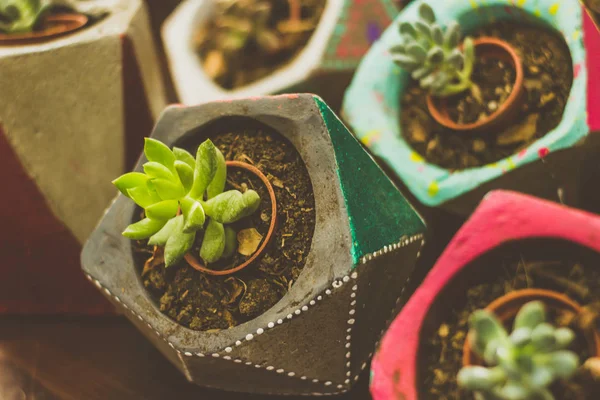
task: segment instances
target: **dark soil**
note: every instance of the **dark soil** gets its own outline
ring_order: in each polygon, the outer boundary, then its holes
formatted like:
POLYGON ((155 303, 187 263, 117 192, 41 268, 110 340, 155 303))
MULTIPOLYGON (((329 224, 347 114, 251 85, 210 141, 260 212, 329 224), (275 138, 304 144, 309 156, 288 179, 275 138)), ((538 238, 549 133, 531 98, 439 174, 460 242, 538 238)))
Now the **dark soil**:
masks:
MULTIPOLYGON (((257 167, 268 177, 275 191, 278 207, 278 223, 273 236, 263 255, 243 270, 235 274, 221 277, 207 275, 192 268, 184 260, 178 265, 165 269, 159 249, 156 257, 148 259, 154 250, 141 241, 136 250, 143 283, 159 304, 161 311, 182 325, 201 331, 226 329, 243 323, 264 313, 283 297, 297 280, 303 268, 309 253, 315 224, 315 206, 312 188, 307 169, 294 147, 279 135, 262 129, 249 128, 210 137, 228 159, 246 162, 257 167)), ((257 191, 261 198, 261 205, 255 214, 233 225, 236 230, 254 228, 264 237, 271 219, 271 205, 267 190, 258 178, 235 168, 228 168, 228 186, 243 191, 249 188, 257 191)), ((236 252, 232 258, 209 266, 213 269, 228 269, 243 262, 248 258, 236 252)), ((202 235, 198 235, 194 252, 199 250, 202 235)), ((194 155, 198 144, 206 138, 202 137, 190 150, 194 155)))
POLYGON ((230 6, 225 1, 217 2, 215 15, 203 26, 199 29, 195 39, 195 46, 201 58, 206 74, 222 87, 229 90, 241 87, 266 77, 295 58, 308 42, 317 26, 325 7, 326 0, 235 0, 236 5, 230 6), (258 25, 255 11, 261 6, 265 6, 271 11, 264 25, 258 25), (290 5, 299 5, 299 15, 296 19, 290 5), (249 35, 242 45, 231 43, 239 43, 240 31, 242 36, 249 35), (261 32, 267 32, 269 41, 261 40, 261 32), (297 24, 289 24, 294 20, 297 24))
MULTIPOLYGON (((548 312, 550 321, 556 326, 568 326, 578 333, 594 324, 600 329, 600 320, 597 315, 600 310, 600 270, 596 264, 587 266, 579 262, 569 261, 525 261, 521 255, 495 259, 494 266, 486 267, 486 271, 498 271, 485 277, 484 281, 469 287, 464 298, 454 300, 449 312, 444 315, 442 323, 434 327, 432 337, 425 338, 420 351, 422 362, 420 368, 422 386, 420 390, 423 399, 434 400, 468 399, 474 397, 459 388, 456 382, 456 376, 462 365, 462 350, 468 330, 468 318, 473 311, 484 308, 497 298, 511 291, 526 288, 545 288, 568 294, 574 300, 585 307, 586 315, 575 318, 573 314, 559 314, 548 312)), ((574 377, 569 382, 563 381, 557 382, 551 389, 557 400, 590 400, 600 398, 600 381, 594 381, 590 373, 581 367, 574 377)), ((572 346, 572 350, 579 354, 582 364, 589 356, 586 343, 581 334, 572 346)))
MULTIPOLYGON (((526 101, 516 117, 508 125, 495 131, 487 131, 475 134, 455 132, 440 125, 430 117, 426 104, 427 92, 421 89, 417 81, 411 81, 401 99, 401 118, 402 135, 415 150, 429 162, 450 170, 458 170, 482 166, 496 162, 522 150, 552 130, 560 123, 573 80, 572 62, 567 45, 559 34, 542 27, 521 25, 504 22, 491 25, 472 33, 473 37, 487 36, 498 37, 513 45, 522 58, 525 78, 526 101)), ((456 122, 474 122, 481 116, 489 115, 499 108, 510 93, 515 78, 513 67, 500 61, 476 62, 472 80, 479 85, 484 103, 479 104, 469 92, 447 100, 457 107, 449 113, 456 122)))
POLYGON ((472 79, 480 90, 481 98, 482 102, 479 102, 474 96, 471 91, 464 92, 448 99, 448 104, 450 117, 457 123, 465 124, 477 122, 480 118, 489 116, 499 109, 509 96, 516 78, 516 74, 512 65, 509 65, 502 61, 491 59, 483 59, 477 58, 475 64, 472 79))

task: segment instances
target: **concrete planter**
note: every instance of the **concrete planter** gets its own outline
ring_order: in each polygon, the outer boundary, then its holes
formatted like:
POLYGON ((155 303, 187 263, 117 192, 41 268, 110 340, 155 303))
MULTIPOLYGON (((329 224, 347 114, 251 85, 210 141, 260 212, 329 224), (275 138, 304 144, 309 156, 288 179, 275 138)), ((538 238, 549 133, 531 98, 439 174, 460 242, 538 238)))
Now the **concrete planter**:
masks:
POLYGON ((355 133, 377 157, 381 158, 403 182, 421 204, 430 207, 439 207, 464 216, 469 215, 488 191, 500 188, 518 191, 553 200, 562 200, 571 205, 578 204, 581 164, 589 132, 595 130, 592 111, 600 90, 598 77, 592 73, 598 68, 598 58, 590 56, 600 41, 600 37, 577 0, 567 0, 560 2, 549 0, 507 3, 503 0, 481 1, 447 1, 435 9, 442 24, 458 18, 466 31, 490 22, 504 19, 527 22, 543 22, 562 32, 571 52, 575 77, 561 123, 552 131, 522 151, 493 164, 457 171, 451 171, 429 163, 416 153, 402 137, 399 124, 398 96, 408 79, 408 74, 393 63, 387 49, 399 40, 397 22, 415 19, 419 5, 428 0, 417 0, 412 2, 374 45, 361 64, 345 97, 343 115, 355 133))
POLYGON ((425 228, 421 218, 321 99, 310 95, 291 95, 209 103, 189 108, 173 107, 166 109, 151 136, 172 146, 195 135, 202 135, 203 127, 216 120, 225 128, 240 117, 265 125, 280 133, 296 147, 308 170, 315 196, 316 224, 310 252, 303 270, 295 285, 273 308, 247 323, 220 332, 200 332, 185 328, 161 313, 142 285, 133 258, 131 242, 120 234, 134 217, 135 205, 123 196, 117 198, 85 246, 82 255, 83 268, 86 275, 146 336, 191 382, 210 387, 235 391, 275 394, 330 394, 348 391, 368 361, 387 321, 405 301, 403 290, 414 269, 424 238, 425 228))
POLYGON ((391 0, 328 0, 320 22, 308 44, 294 60, 265 78, 238 89, 230 91, 223 89, 206 76, 199 58, 193 47, 192 39, 198 27, 211 16, 214 2, 208 0, 187 0, 182 3, 168 19, 163 26, 163 39, 174 83, 181 101, 187 106, 222 99, 239 98, 271 94, 297 92, 311 92, 322 96, 334 110, 339 109, 344 91, 361 59, 372 43, 397 14, 397 10, 391 0))
POLYGON ((429 339, 433 330, 437 329, 450 311, 454 298, 466 292, 473 277, 484 275, 495 264, 485 257, 498 257, 517 252, 528 260, 555 260, 560 257, 576 260, 589 260, 591 265, 596 265, 600 254, 600 244, 596 238, 600 233, 600 217, 520 194, 502 191, 497 191, 489 194, 453 239, 421 285, 391 325, 372 363, 371 391, 375 400, 384 400, 400 398, 408 400, 423 399, 419 392, 419 384, 424 380, 420 374, 419 361, 426 359, 421 349, 424 341, 429 339))
POLYGON ((156 66, 156 57, 145 7, 141 0, 119 0, 114 2, 109 15, 93 25, 68 35, 43 42, 19 46, 0 46, 0 85, 3 99, 0 103, 0 166, 10 194, 1 201, 0 251, 3 266, 0 270, 0 312, 99 312, 107 306, 102 299, 83 295, 84 289, 78 273, 80 245, 90 233, 115 192, 109 181, 132 165, 142 146, 142 138, 165 105, 162 80, 156 66))

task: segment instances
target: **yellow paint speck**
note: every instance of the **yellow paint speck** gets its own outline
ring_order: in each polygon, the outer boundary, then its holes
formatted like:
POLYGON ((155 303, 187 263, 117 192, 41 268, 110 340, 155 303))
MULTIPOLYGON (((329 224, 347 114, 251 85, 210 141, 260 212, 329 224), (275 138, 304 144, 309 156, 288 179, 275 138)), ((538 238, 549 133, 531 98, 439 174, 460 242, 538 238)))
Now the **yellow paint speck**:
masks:
POLYGON ((526 3, 526 0, 517 0, 517 5, 522 6, 526 3))
POLYGON ((554 3, 549 9, 549 13, 552 15, 556 15, 558 11, 560 4, 558 3, 554 3))
POLYGON ((378 139, 380 135, 380 131, 378 130, 371 130, 363 137, 360 140, 364 145, 369 146, 370 144, 378 139))
POLYGON ((476 1, 474 0, 469 0, 470 2, 471 7, 475 9, 478 8, 478 5, 476 1))
POLYGON ((534 10, 534 15, 537 17, 541 17, 541 11, 539 9, 535 9, 537 10, 534 10))
POLYGON ((431 182, 428 188, 428 193, 430 197, 434 197, 439 191, 439 188, 437 182, 433 181, 434 182, 431 182))
POLYGON ((416 152, 412 152, 410 156, 410 160, 417 163, 423 162, 423 157, 417 153, 416 152))
POLYGON ((579 39, 581 35, 581 31, 579 30, 575 30, 572 35, 574 40, 578 40, 579 39))
POLYGON ((510 157, 507 161, 507 170, 511 170, 515 168, 516 166, 512 159, 510 157))

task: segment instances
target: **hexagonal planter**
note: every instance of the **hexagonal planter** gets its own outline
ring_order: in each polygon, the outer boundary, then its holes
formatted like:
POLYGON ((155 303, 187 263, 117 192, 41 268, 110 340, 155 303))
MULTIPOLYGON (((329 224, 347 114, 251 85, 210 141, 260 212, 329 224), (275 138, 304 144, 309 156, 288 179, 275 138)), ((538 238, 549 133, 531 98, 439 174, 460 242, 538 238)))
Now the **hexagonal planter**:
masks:
MULTIPOLYGON (((592 266, 590 270, 596 269, 600 254, 600 242, 596 239, 600 233, 600 218, 591 214, 517 193, 505 191, 494 191, 487 195, 472 216, 452 240, 438 261, 387 331, 373 360, 371 390, 375 400, 398 398, 413 400, 423 398, 424 382, 428 375, 424 367, 427 363, 429 345, 443 324, 447 324, 452 315, 457 315, 466 303, 465 294, 470 288, 483 282, 504 283, 497 278, 504 274, 509 279, 517 279, 505 269, 515 260, 524 260, 538 262, 567 260, 592 266)), ((538 287, 554 283, 539 275, 533 269, 528 272, 533 282, 526 287, 538 287)), ((581 276, 575 275, 566 281, 579 282, 581 276)), ((542 265, 542 271, 551 271, 547 265, 542 265)), ((574 298, 574 292, 567 289, 567 293, 574 298)), ((564 265, 554 266, 564 271, 564 265)), ((457 332, 450 330, 449 336, 457 332)))
POLYGON ((214 83, 205 73, 199 58, 194 50, 192 42, 198 26, 210 17, 214 3, 207 0, 187 0, 182 3, 163 25, 163 37, 172 75, 180 100, 187 106, 216 100, 295 92, 311 92, 322 96, 334 110, 338 110, 341 105, 344 90, 348 85, 357 66, 371 44, 396 15, 398 11, 391 0, 360 1, 356 0, 328 0, 320 22, 308 44, 294 60, 274 72, 269 76, 243 87, 229 91, 214 83))
MULTIPOLYGON (((228 132, 235 120, 248 124, 256 124, 278 132, 297 149, 308 170, 315 198, 316 223, 310 251, 297 282, 275 306, 256 318, 227 330, 215 332, 200 332, 183 327, 161 313, 142 285, 133 257, 131 241, 121 236, 123 230, 135 217, 136 205, 123 196, 117 198, 83 249, 82 261, 85 274, 156 346, 191 382, 210 387, 236 391, 278 394, 340 393, 348 390, 366 364, 387 320, 404 302, 403 289, 410 277, 423 242, 425 228, 421 218, 321 99, 310 95, 289 95, 210 103, 193 107, 170 107, 162 115, 151 136, 171 146, 191 140, 198 145, 206 128, 216 126, 228 132)), ((136 165, 139 171, 144 160, 136 165)))
POLYGON ((111 3, 110 14, 94 24, 67 35, 24 45, 0 45, 0 85, 5 100, 0 104, 0 164, 14 199, 27 199, 16 202, 6 199, 0 218, 5 222, 0 229, 0 235, 5 249, 2 253, 5 266, 0 273, 0 312, 50 313, 55 312, 94 313, 111 309, 101 297, 84 296, 85 284, 78 273, 81 245, 89 235, 115 192, 109 180, 132 166, 141 148, 141 139, 165 105, 162 83, 145 8, 142 0, 118 0, 111 3), (43 263, 54 265, 52 269, 44 268, 43 263))
POLYGON ((587 136, 597 123, 592 112, 598 93, 597 75, 592 74, 597 68, 598 57, 588 57, 600 41, 598 34, 577 0, 555 1, 551 0, 508 2, 503 0, 481 1, 449 1, 434 5, 441 25, 451 20, 459 20, 465 32, 493 21, 508 20, 547 24, 562 32, 571 53, 575 77, 561 122, 556 128, 528 147, 493 164, 454 171, 429 163, 411 147, 401 134, 399 98, 409 78, 407 73, 394 64, 388 49, 399 40, 398 22, 415 20, 419 5, 428 0, 416 0, 408 5, 394 23, 373 46, 361 64, 345 96, 343 116, 359 139, 399 177, 421 204, 430 207, 441 207, 461 215, 469 215, 487 191, 500 188, 519 191, 553 200, 562 200, 570 204, 578 204, 580 170, 587 136))

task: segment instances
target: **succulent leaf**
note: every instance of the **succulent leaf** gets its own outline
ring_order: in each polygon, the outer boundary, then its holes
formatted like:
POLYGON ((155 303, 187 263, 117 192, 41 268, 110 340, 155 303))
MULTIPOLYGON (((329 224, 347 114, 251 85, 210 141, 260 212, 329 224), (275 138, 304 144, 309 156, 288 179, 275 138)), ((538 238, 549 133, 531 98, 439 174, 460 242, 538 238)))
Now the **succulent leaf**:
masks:
POLYGON ((225 226, 225 245, 223 253, 221 258, 227 258, 231 257, 238 248, 237 233, 234 229, 228 226, 225 226))
POLYGON ((177 213, 178 208, 179 204, 177 200, 166 200, 154 204, 147 207, 145 209, 146 216, 152 219, 163 220, 167 220, 173 218, 177 213))
POLYGON ((179 160, 175 161, 175 166, 179 179, 183 186, 186 193, 190 192, 193 182, 194 169, 191 167, 185 162, 179 160))
POLYGON ((434 24, 431 29, 433 41, 438 45, 441 46, 444 44, 444 34, 441 28, 438 24, 434 24))
POLYGON ((222 257, 225 247, 225 232, 223 224, 218 222, 211 218, 208 223, 201 246, 200 253, 200 257, 208 264, 216 262, 222 257))
POLYGON ((533 329, 542 323, 546 320, 545 309, 543 303, 539 301, 534 301, 526 304, 520 309, 515 318, 514 325, 513 329, 526 328, 533 329))
POLYGON ((127 189, 128 197, 132 199, 136 204, 143 208, 149 207, 150 206, 161 201, 161 199, 154 191, 149 189, 148 185, 144 186, 140 186, 129 189, 127 189))
POLYGON ((444 52, 442 48, 438 46, 435 46, 430 49, 427 54, 427 62, 430 64, 438 64, 444 61, 444 52))
POLYGON ((171 181, 164 179, 153 179, 151 182, 162 200, 176 200, 180 199, 186 195, 185 190, 181 183, 175 183, 171 181))
POLYGON ((159 231, 167 222, 163 220, 153 220, 149 218, 145 218, 135 223, 130 225, 126 229, 122 234, 126 237, 130 239, 137 240, 141 240, 146 239, 150 237, 159 231))
POLYGON ((187 151, 183 149, 177 147, 173 147, 173 152, 176 158, 176 160, 184 162, 189 165, 192 169, 194 169, 196 163, 194 157, 187 151))
POLYGON ((187 197, 181 201, 181 207, 184 218, 185 223, 184 224, 183 231, 187 233, 194 232, 201 229, 204 225, 206 217, 204 209, 200 203, 191 198, 187 197))
POLYGON ((433 24, 436 20, 435 14, 432 8, 426 3, 422 3, 419 8, 419 14, 422 19, 430 24, 433 24))
POLYGON ((461 34, 460 33, 460 25, 455 21, 453 21, 448 24, 444 37, 444 47, 447 49, 452 49, 457 47, 459 43, 461 34))
POLYGON ((126 196, 130 198, 130 196, 127 190, 132 189, 136 187, 146 187, 149 177, 143 173, 135 172, 131 172, 123 175, 112 181, 112 183, 116 186, 118 190, 126 196))
POLYGON ((164 226, 156 233, 150 237, 148 243, 149 245, 158 246, 164 247, 166 244, 169 238, 172 234, 177 225, 177 218, 173 218, 168 220, 164 226))
POLYGON ((206 189, 215 176, 217 168, 217 150, 212 141, 207 140, 198 147, 196 158, 196 162, 194 174, 194 182, 190 194, 191 197, 198 200, 203 200, 206 189))
POLYGON ((207 198, 210 199, 223 192, 225 188, 227 176, 227 169, 225 160, 223 155, 221 151, 217 148, 215 148, 216 152, 216 168, 214 176, 207 188, 207 198))
POLYGON ((174 176, 170 169, 163 165, 157 162, 148 162, 143 165, 143 169, 146 175, 151 178, 173 180, 174 176))
POLYGON ((422 46, 419 44, 415 43, 410 45, 406 48, 406 54, 418 62, 424 62, 427 56, 427 53, 426 49, 422 46))
POLYGON ((404 22, 399 25, 399 30, 400 34, 405 35, 407 35, 413 38, 416 38, 417 34, 417 32, 413 25, 407 22, 404 22))
POLYGON ((243 194, 236 190, 231 190, 220 194, 204 203, 205 212, 210 217, 221 223, 232 223, 255 212, 260 203, 260 198, 254 190, 248 190, 243 194))
POLYGON ((174 172, 174 168, 175 156, 168 146, 161 142, 155 139, 149 138, 145 138, 144 152, 148 160, 159 163, 166 167, 171 171, 174 172))
POLYGON ((174 265, 182 259, 186 252, 190 251, 195 239, 195 232, 191 233, 187 233, 183 232, 183 216, 181 215, 175 217, 176 223, 166 243, 164 251, 165 265, 167 267, 174 265))

